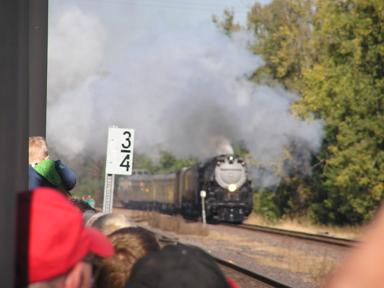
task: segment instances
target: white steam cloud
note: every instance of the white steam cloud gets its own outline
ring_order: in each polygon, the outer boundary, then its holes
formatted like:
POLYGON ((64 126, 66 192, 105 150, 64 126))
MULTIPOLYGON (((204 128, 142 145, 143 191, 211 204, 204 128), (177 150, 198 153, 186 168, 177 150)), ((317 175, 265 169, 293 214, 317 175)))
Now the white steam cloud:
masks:
POLYGON ((121 40, 118 47, 108 47, 107 31, 98 19, 75 8, 64 11, 50 27, 49 45, 48 118, 48 142, 63 153, 77 157, 85 153, 105 154, 107 129, 112 125, 135 129, 135 148, 140 151, 150 153, 159 148, 168 149, 179 156, 194 156, 205 158, 218 154, 232 152, 232 144, 243 140, 256 162, 254 175, 261 186, 275 185, 280 178, 275 167, 290 168, 282 160, 287 147, 296 146, 291 160, 306 169, 311 155, 319 149, 322 137, 322 122, 310 122, 299 120, 290 114, 290 104, 298 97, 279 87, 258 86, 248 81, 248 76, 262 63, 262 59, 250 53, 247 48, 248 36, 241 32, 231 39, 227 37, 214 26, 177 29, 158 27, 144 31, 137 37, 124 40, 124 35, 130 31, 122 29, 121 40), (108 63, 103 63, 103 59, 108 59, 108 63), (113 49, 114 55, 108 54, 113 49))

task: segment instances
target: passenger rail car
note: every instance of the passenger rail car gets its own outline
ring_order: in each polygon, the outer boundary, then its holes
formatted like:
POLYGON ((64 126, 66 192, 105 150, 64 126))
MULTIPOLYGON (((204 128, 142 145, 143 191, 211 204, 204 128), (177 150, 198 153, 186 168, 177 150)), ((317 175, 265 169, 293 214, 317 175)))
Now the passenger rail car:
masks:
POLYGON ((249 215, 252 210, 252 192, 250 180, 248 178, 246 163, 242 158, 232 155, 221 155, 212 158, 206 161, 187 168, 183 168, 175 173, 164 175, 153 175, 138 172, 131 176, 122 176, 117 179, 116 193, 114 198, 116 206, 136 209, 157 210, 166 213, 179 213, 188 218, 199 218, 202 214, 202 201, 204 201, 205 210, 207 219, 226 222, 241 223, 249 215), (201 191, 205 191, 205 197, 201 197, 201 191))

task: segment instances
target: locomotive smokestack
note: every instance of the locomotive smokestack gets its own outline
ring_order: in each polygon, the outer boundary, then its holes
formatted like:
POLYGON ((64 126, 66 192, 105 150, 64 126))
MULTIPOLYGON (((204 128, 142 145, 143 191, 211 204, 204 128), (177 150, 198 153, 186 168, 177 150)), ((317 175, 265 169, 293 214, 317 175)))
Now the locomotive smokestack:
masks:
POLYGON ((217 138, 216 140, 217 146, 216 153, 217 155, 228 154, 233 154, 234 152, 233 148, 229 140, 225 138, 217 138))

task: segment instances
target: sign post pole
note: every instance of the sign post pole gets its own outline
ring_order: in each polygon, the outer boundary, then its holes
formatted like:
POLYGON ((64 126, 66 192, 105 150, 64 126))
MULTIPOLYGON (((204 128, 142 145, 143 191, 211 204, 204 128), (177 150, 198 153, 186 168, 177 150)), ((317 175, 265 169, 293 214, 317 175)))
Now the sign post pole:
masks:
POLYGON ((106 172, 104 189, 103 206, 103 213, 112 213, 113 203, 114 182, 115 177, 114 174, 107 174, 106 172))
POLYGON ((115 184, 115 175, 131 175, 132 173, 133 154, 134 134, 134 130, 130 129, 119 128, 115 126, 109 128, 108 133, 108 139, 106 163, 105 180, 104 190, 103 209, 103 213, 112 213, 113 203, 113 195, 115 184))
POLYGON ((201 190, 200 193, 202 205, 202 214, 203 226, 207 225, 206 224, 206 219, 205 202, 206 192, 205 190, 201 190))

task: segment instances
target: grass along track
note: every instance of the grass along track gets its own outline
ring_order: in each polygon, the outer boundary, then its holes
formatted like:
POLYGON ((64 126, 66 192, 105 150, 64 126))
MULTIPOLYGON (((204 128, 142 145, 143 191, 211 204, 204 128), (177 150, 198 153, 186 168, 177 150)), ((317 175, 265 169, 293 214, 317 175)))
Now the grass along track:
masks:
MULTIPOLYGON (((345 238, 336 237, 322 234, 317 234, 284 229, 260 225, 254 224, 230 224, 222 223, 219 225, 223 225, 235 228, 244 229, 248 230, 273 234, 305 240, 310 241, 332 245, 344 247, 352 247, 359 243, 358 241, 345 238)), ((156 223, 158 228, 163 229, 165 225, 168 228, 172 226, 176 226, 180 229, 184 227, 183 222, 187 223, 185 219, 183 220, 181 216, 173 216, 160 214, 157 212, 146 212, 142 211, 134 216, 131 215, 130 218, 137 222, 159 222, 163 221, 165 223, 156 223)), ((131 211, 133 210, 120 209, 116 211, 131 211)), ((194 223, 199 224, 199 222, 189 222, 194 223)))

